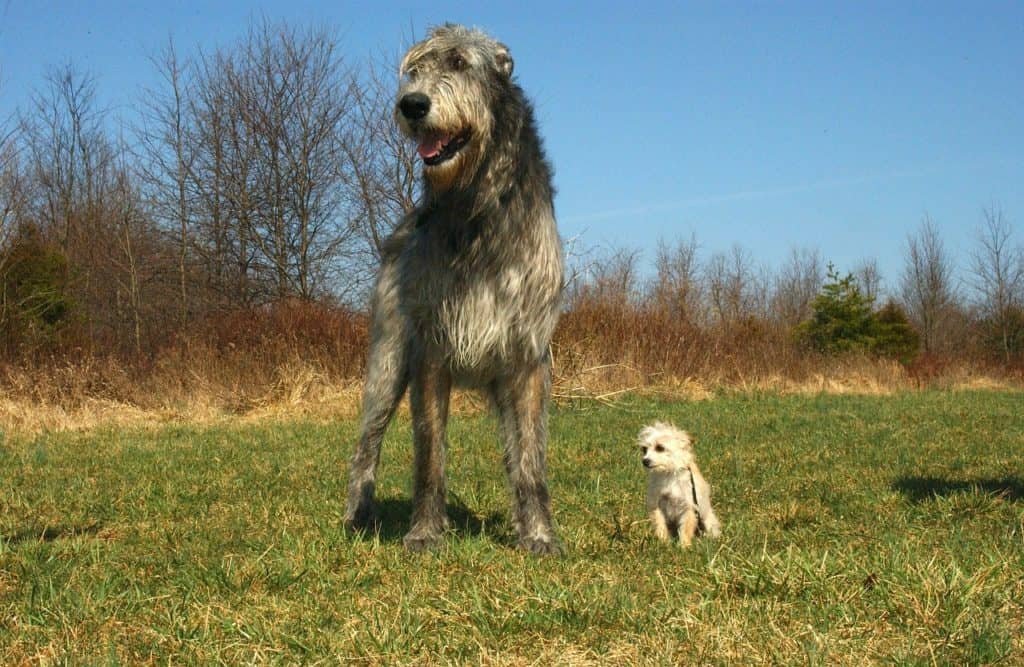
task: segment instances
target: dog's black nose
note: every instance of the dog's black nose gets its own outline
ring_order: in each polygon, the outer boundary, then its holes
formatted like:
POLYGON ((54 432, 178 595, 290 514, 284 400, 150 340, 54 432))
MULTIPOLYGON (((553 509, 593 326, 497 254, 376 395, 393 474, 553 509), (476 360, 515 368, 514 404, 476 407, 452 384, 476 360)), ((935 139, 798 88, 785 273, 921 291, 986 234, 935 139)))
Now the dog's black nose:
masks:
POLYGON ((647 468, 651 467, 651 461, 647 459, 643 459, 642 462, 645 468, 647 468))
POLYGON ((410 120, 417 120, 421 119, 427 115, 431 106, 430 98, 421 93, 409 93, 401 98, 398 105, 401 112, 404 117, 410 120))

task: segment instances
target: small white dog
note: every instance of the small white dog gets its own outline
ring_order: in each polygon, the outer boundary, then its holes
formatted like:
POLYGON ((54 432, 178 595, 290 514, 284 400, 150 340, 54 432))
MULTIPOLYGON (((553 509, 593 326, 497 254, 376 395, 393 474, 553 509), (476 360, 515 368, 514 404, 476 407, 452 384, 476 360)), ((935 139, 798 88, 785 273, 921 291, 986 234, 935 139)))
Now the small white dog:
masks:
POLYGON ((716 539, 721 533, 720 523, 711 505, 711 490, 695 462, 692 439, 686 432, 661 422, 657 422, 640 430, 638 443, 648 475, 646 502, 648 512, 658 538, 666 542, 676 535, 682 547, 688 547, 698 531, 716 539))

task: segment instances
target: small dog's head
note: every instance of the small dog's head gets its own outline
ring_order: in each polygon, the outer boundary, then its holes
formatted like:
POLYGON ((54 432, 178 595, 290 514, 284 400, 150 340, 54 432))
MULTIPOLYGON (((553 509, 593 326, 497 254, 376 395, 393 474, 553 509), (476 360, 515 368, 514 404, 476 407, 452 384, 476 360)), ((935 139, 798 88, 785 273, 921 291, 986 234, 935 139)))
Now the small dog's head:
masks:
POLYGON ((639 434, 638 443, 642 456, 642 461, 645 468, 650 471, 667 472, 673 472, 689 467, 694 460, 693 441, 687 433, 671 425, 660 422, 655 423, 642 429, 639 434))

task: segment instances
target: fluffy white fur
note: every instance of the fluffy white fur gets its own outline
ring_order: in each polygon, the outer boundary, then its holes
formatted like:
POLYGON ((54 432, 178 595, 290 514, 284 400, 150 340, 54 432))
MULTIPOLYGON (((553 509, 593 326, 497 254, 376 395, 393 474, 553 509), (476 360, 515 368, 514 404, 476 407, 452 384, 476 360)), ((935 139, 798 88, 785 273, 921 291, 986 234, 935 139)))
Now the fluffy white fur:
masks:
POLYGON ((689 547, 695 535, 702 533, 716 539, 721 533, 720 522, 711 505, 711 490, 696 464, 692 439, 686 432, 668 424, 657 422, 640 430, 638 444, 648 476, 646 506, 657 537, 665 542, 677 537, 682 547, 689 547))

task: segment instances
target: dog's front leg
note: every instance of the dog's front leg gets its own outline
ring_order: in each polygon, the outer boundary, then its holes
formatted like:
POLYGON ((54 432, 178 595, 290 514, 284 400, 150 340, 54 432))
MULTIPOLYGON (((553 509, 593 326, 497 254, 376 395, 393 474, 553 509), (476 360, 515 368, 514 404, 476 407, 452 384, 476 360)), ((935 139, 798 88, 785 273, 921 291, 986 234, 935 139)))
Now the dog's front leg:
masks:
POLYGON ((696 533, 698 522, 697 514, 693 508, 687 508, 684 512, 679 523, 678 536, 681 548, 686 548, 690 546, 696 533))
POLYGON ((433 547, 439 542, 448 525, 445 506, 446 498, 445 463, 446 431, 451 385, 451 376, 438 353, 418 343, 410 353, 410 399, 413 419, 415 458, 414 467, 413 512, 411 529, 403 541, 408 550, 419 551, 433 547))
POLYGON ((408 344, 407 326, 398 306, 398 274, 395 258, 390 258, 382 265, 375 289, 372 308, 371 341, 363 392, 360 435, 351 459, 348 484, 347 502, 344 523, 350 529, 355 530, 373 527, 377 520, 374 498, 376 471, 379 463, 382 439, 408 384, 407 348, 408 344))
POLYGON ((668 542, 670 539, 670 534, 665 516, 659 507, 649 511, 649 516, 654 529, 655 535, 659 540, 668 542))

